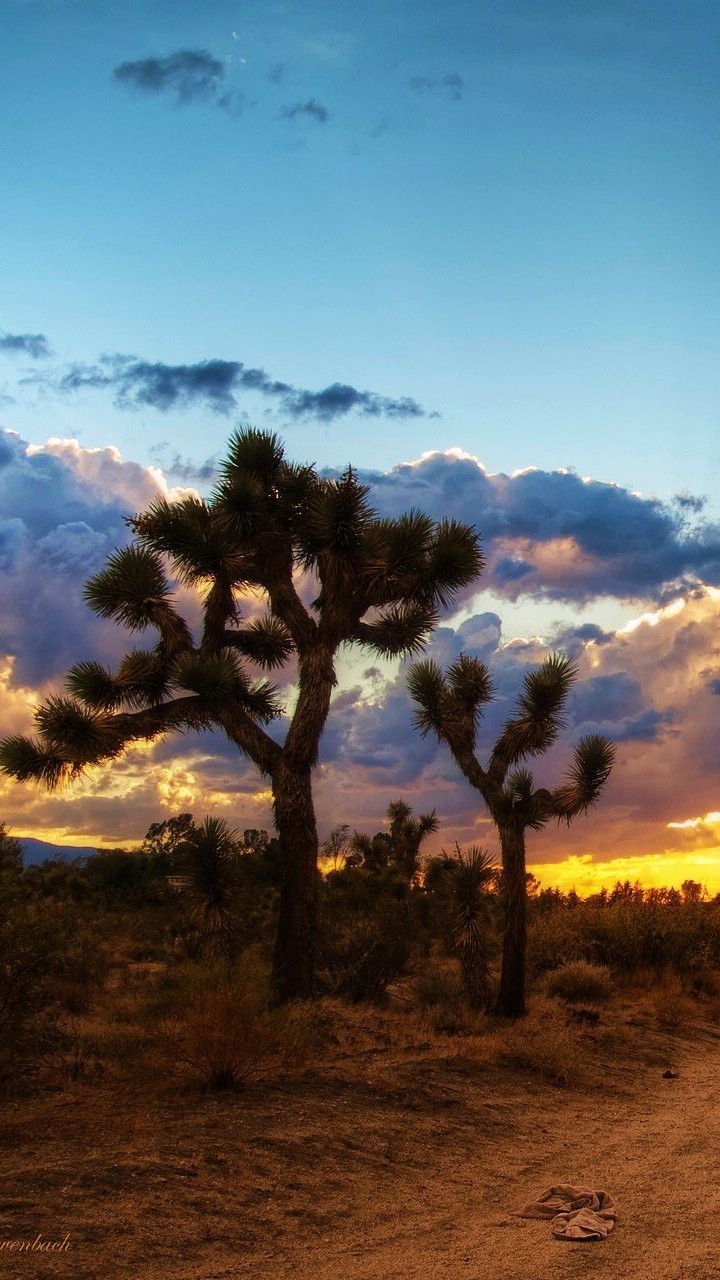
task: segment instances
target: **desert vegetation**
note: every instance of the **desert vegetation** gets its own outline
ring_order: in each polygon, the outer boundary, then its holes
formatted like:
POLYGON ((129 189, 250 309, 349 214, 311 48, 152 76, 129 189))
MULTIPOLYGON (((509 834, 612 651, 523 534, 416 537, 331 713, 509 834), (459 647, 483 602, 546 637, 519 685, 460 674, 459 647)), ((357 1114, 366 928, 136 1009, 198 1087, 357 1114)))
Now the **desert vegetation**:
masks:
POLYGON ((23 1091, 45 1081, 141 1078, 212 1090, 240 1087, 249 1079, 310 1067, 347 1054, 347 1028, 362 1021, 399 1043, 434 1048, 461 1043, 480 1059, 487 1055, 561 1084, 577 1075, 587 1037, 631 991, 642 994, 651 1022, 675 1028, 692 1016, 720 1020, 720 896, 711 900, 694 881, 677 890, 647 890, 627 883, 585 899, 528 883, 528 978, 533 1016, 510 1033, 494 1013, 500 976, 505 918, 505 875, 480 848, 408 857, 408 834, 428 827, 400 800, 390 807, 386 827, 372 836, 358 832, 344 840, 345 853, 326 854, 317 873, 318 925, 316 1000, 278 1004, 272 994, 272 957, 282 886, 278 840, 259 830, 234 831, 221 820, 183 814, 152 825, 140 849, 102 851, 83 862, 51 862, 23 869, 18 843, 3 829, 0 845, 0 1026, 0 1073, 5 1091, 23 1091))

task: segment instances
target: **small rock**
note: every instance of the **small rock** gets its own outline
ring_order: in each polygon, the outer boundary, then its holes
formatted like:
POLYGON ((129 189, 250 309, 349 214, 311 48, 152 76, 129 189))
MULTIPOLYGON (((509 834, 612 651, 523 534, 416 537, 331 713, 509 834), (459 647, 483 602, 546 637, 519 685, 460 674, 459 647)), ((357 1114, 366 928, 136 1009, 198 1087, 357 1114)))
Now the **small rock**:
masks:
POLYGON ((679 1073, 671 1068, 669 1068, 662 1073, 664 1079, 674 1079, 678 1078, 679 1073))

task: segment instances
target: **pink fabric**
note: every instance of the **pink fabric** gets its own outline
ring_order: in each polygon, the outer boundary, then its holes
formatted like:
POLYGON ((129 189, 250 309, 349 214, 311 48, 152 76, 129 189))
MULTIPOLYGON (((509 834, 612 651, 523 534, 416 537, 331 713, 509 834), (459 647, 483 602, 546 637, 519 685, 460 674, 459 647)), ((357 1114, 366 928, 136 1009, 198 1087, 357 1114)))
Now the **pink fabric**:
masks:
POLYGON ((536 1201, 532 1202, 519 1211, 517 1217, 550 1220, 552 1234, 559 1239, 591 1241, 604 1239, 613 1228, 618 1217, 614 1200, 606 1191, 566 1184, 559 1184, 546 1189, 536 1201))

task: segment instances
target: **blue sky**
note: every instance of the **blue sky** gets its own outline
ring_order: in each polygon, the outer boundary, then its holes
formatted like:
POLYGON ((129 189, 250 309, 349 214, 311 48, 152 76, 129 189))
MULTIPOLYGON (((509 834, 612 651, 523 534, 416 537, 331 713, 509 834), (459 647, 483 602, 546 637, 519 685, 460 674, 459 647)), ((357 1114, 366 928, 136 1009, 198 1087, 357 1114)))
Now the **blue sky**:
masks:
MULTIPOLYGON (((1 213, 8 247, 0 271, 6 331, 43 331, 65 362, 117 352, 178 364, 220 358, 264 368, 273 378, 316 390, 338 381, 393 397, 407 396, 443 416, 402 423, 293 424, 293 445, 319 462, 387 466, 422 449, 459 444, 496 471, 533 465, 567 466, 657 494, 717 489, 719 251, 717 237, 720 14, 713 3, 452 3, 447 5, 245 4, 6 2, 2 3, 5 186, 1 213), (147 91, 112 77, 121 64, 168 58, 179 51, 204 51, 222 67, 217 86, 178 106, 177 83, 147 91), (329 112, 325 123, 306 113, 283 119, 283 110, 315 102, 329 112)), ((222 446, 228 424, 199 405, 168 420, 152 412, 119 415, 97 395, 43 404, 26 389, 8 419, 23 431, 51 430, 97 444, 105 434, 140 458, 150 442, 170 436, 192 454, 200 425, 210 450, 222 446)), ((239 408, 254 417, 270 407, 247 395, 239 408)))
MULTIPOLYGON (((0 0, 0 113, 4 178, 0 195, 0 427, 36 446, 53 437, 78 440, 82 452, 62 454, 69 475, 100 487, 91 451, 113 446, 127 462, 122 486, 112 480, 113 503, 148 493, 148 466, 163 468, 168 483, 197 483, 239 419, 280 430, 293 456, 333 468, 349 461, 373 474, 390 472, 437 450, 454 492, 453 445, 478 459, 491 477, 537 467, 535 525, 520 521, 514 489, 493 480, 485 515, 494 549, 491 592, 454 621, 496 611, 505 642, 593 622, 616 633, 632 619, 715 587, 719 509, 720 163, 718 156, 720 12, 713 0, 583 0, 453 0, 446 4, 259 3, 0 0), (607 520, 629 555, 577 532, 607 520), (680 492, 687 504, 656 524, 651 499, 667 504, 680 492), (593 479, 599 490, 551 480, 559 467, 593 479), (688 516, 692 544, 678 551, 679 513, 688 516), (646 555, 656 537, 661 567, 651 574, 646 555)), ((29 521, 22 468, 4 488, 0 519, 29 521)), ((708 785, 678 822, 716 811, 708 785)), ((712 668, 714 597, 706 597, 707 669, 712 668)), ((67 548, 66 519, 57 515, 56 546, 67 548)), ((73 614, 65 635, 80 638, 84 625, 73 614)))

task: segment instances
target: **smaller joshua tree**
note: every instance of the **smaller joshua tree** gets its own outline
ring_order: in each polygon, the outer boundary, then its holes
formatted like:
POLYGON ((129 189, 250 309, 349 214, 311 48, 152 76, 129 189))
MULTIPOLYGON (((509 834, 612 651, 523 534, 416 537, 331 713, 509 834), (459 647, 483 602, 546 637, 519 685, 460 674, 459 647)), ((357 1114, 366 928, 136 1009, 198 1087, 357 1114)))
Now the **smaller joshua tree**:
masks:
POLYGON ((495 1010, 500 1016, 519 1017, 525 1013, 526 897, 526 830, 540 830, 552 819, 570 822, 597 801, 613 766, 614 748, 609 739, 597 734, 587 735, 578 742, 566 780, 554 790, 536 788, 532 774, 521 762, 527 758, 543 754, 555 741, 564 724, 563 711, 578 668, 565 655, 552 655, 538 668, 526 674, 514 715, 508 720, 490 752, 487 766, 481 765, 476 752, 477 733, 484 706, 492 700, 493 688, 489 671, 484 663, 462 654, 445 674, 432 659, 411 666, 408 679, 409 692, 417 705, 416 723, 424 735, 432 731, 449 749, 468 782, 480 792, 499 832, 505 905, 505 923, 501 980, 495 1010))

